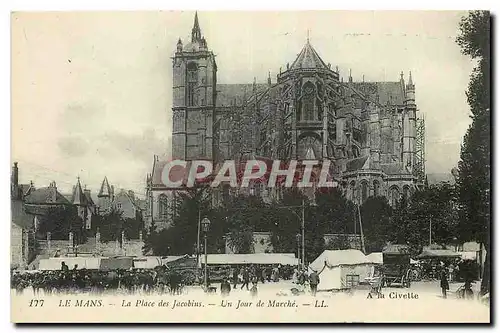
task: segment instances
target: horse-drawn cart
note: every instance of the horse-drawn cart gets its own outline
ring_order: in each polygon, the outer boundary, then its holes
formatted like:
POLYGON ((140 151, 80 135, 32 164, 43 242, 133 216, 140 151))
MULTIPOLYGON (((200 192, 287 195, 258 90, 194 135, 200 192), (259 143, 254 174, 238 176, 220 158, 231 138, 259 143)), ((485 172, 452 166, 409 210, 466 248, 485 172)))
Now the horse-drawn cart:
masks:
POLYGON ((386 287, 397 284, 404 288, 409 288, 411 284, 410 278, 411 274, 410 256, 406 247, 402 246, 393 246, 390 248, 384 249, 383 254, 383 264, 382 268, 383 274, 383 286, 386 287))

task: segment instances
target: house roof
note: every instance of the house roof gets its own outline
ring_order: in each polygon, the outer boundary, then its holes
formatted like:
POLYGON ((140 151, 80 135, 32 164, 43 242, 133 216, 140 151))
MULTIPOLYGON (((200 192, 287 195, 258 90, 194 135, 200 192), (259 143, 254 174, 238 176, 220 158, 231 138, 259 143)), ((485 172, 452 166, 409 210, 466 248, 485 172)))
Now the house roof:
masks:
POLYGON ((85 206, 88 204, 86 196, 85 196, 81 187, 80 180, 78 179, 77 183, 74 189, 71 202, 75 205, 84 206, 85 206))
POLYGON ((33 185, 34 184, 20 184, 19 187, 21 190, 22 195, 24 196, 30 193, 30 191, 31 191, 35 189, 33 185))
POLYGON ((107 177, 105 177, 101 185, 100 191, 99 192, 98 197, 103 196, 110 196, 111 194, 111 188, 108 181, 107 177))
POLYGON ((58 204, 67 205, 72 204, 62 194, 58 192, 56 186, 50 186, 38 189, 37 189, 28 194, 25 199, 25 203, 30 204, 37 204, 41 205, 52 204, 58 204))
POLYGON ((90 190, 84 190, 84 195, 88 204, 88 205, 93 206, 95 206, 94 200, 92 198, 90 190))
POLYGON ((142 210, 146 210, 147 208, 147 201, 143 199, 140 199, 136 198, 135 201, 136 206, 140 209, 142 210))
POLYGON ((11 200, 11 206, 12 222, 18 226, 24 229, 31 228, 33 225, 33 216, 27 213, 24 207, 24 203, 22 201, 18 200, 11 200))
POLYGON ((327 65, 323 61, 316 51, 312 46, 308 39, 306 43, 291 66, 290 69, 328 69, 327 65))

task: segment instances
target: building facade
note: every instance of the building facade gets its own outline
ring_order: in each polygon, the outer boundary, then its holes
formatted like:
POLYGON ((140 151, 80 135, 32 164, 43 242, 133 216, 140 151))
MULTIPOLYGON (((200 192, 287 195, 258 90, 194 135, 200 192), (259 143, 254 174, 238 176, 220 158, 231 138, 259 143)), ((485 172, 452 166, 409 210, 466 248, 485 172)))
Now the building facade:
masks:
MULTIPOLYGON (((417 130, 417 111, 415 96, 415 85, 410 72, 407 83, 402 72, 398 80, 387 82, 354 82, 350 73, 345 83, 339 71, 323 61, 308 39, 295 60, 279 71, 274 83, 269 74, 266 83, 234 84, 218 84, 217 79, 217 67, 215 56, 202 34, 198 18, 196 13, 190 41, 186 43, 179 39, 173 57, 172 158, 186 160, 207 159, 219 164, 226 159, 239 160, 244 156, 285 160, 329 160, 332 166, 332 174, 349 199, 359 204, 371 196, 385 196, 392 205, 404 195, 408 196, 423 183, 425 158, 418 142, 422 142, 421 132, 417 130)), ((147 176, 148 204, 151 220, 166 221, 172 212, 169 202, 175 200, 174 194, 161 183, 161 163, 156 156, 152 173, 147 176)))

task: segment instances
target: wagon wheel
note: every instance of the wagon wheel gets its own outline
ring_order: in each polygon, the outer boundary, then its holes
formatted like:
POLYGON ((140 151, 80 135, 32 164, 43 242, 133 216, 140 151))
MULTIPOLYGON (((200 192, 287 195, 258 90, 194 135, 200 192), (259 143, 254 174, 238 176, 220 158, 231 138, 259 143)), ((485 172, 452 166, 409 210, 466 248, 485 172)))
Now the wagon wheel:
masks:
POLYGON ((405 279, 406 285, 403 287, 410 288, 411 282, 411 270, 408 270, 406 274, 405 279))

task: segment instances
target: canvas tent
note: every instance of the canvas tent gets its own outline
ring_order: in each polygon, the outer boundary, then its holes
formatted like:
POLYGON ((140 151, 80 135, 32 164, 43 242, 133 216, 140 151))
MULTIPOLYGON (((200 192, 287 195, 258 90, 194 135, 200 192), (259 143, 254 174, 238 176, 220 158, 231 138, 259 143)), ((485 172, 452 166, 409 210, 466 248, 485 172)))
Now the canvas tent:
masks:
POLYGON ((99 269, 103 271, 120 269, 127 270, 133 267, 133 258, 131 257, 117 257, 115 258, 105 258, 101 259, 100 265, 99 269))
POLYGON ((426 249, 422 251, 422 252, 418 257, 418 259, 433 259, 448 258, 446 259, 453 258, 460 258, 462 254, 448 250, 440 250, 426 249))
POLYGON ((149 257, 139 257, 133 258, 133 267, 137 269, 153 269, 158 266, 162 266, 161 257, 147 256, 149 257))
POLYGON ((39 263, 39 270, 44 271, 52 271, 61 270, 61 265, 63 261, 67 265, 69 269, 74 269, 75 265, 79 265, 77 267, 78 270, 82 269, 95 270, 99 269, 100 267, 101 258, 83 257, 58 257, 60 258, 55 258, 41 259, 39 263))
POLYGON ((374 263, 359 250, 352 249, 348 250, 326 250, 308 266, 309 268, 319 273, 320 281, 318 286, 318 290, 338 290, 353 287, 363 281, 368 277, 373 275, 374 267, 374 263))
MULTIPOLYGON (((251 264, 272 265, 270 264, 292 265, 297 265, 297 258, 295 258, 295 254, 287 253, 257 253, 255 254, 211 254, 207 255, 207 259, 208 265, 230 265, 251 264)), ((200 261, 203 265, 205 262, 205 257, 201 256, 200 261)))
POLYGON ((383 253, 381 252, 374 252, 367 255, 367 258, 374 264, 378 265, 382 265, 383 263, 383 253))

